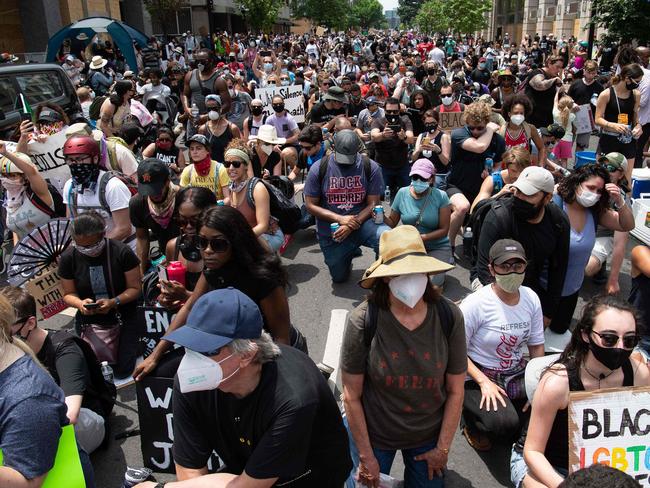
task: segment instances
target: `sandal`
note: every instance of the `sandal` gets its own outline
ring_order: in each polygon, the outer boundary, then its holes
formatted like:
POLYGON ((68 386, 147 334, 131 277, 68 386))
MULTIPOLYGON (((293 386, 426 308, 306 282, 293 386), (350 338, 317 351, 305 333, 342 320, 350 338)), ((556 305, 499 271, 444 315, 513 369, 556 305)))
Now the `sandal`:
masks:
POLYGON ((492 446, 489 438, 483 434, 479 432, 469 430, 469 429, 466 425, 462 431, 463 436, 465 437, 469 445, 474 449, 481 452, 488 451, 490 450, 492 446))

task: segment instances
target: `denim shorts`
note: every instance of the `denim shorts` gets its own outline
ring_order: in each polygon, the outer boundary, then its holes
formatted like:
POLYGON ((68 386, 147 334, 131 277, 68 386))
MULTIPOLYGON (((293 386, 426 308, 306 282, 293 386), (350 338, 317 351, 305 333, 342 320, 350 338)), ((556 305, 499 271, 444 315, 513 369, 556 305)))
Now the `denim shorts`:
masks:
MULTIPOLYGON (((510 462, 511 480, 515 488, 519 488, 522 486, 523 480, 528 473, 528 468, 524 458, 523 454, 514 449, 514 445, 513 445, 510 462)), ((568 476, 568 471, 562 468, 553 466, 556 472, 561 476, 565 478, 568 476)))

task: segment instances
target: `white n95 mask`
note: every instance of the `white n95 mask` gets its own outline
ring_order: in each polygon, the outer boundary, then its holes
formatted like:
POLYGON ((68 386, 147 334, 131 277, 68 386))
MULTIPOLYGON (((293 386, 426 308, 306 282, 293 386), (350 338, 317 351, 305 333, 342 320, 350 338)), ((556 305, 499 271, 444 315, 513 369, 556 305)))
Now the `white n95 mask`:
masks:
POLYGON ((223 380, 223 371, 220 363, 231 357, 232 354, 218 362, 214 361, 208 357, 194 351, 187 349, 179 367, 177 373, 181 392, 186 393, 200 391, 204 391, 216 389, 223 380))

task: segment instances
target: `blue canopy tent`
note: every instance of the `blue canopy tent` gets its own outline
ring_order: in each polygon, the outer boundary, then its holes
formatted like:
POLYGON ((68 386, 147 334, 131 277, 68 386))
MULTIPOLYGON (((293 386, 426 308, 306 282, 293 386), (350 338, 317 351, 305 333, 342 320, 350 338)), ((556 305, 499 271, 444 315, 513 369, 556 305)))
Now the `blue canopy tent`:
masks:
POLYGON ((137 67, 136 56, 133 44, 134 40, 141 47, 145 47, 148 41, 147 36, 138 30, 120 21, 106 17, 88 17, 65 27, 52 36, 48 42, 46 58, 46 62, 55 62, 58 51, 66 38, 73 38, 82 33, 87 34, 89 42, 97 33, 108 33, 111 37, 115 46, 117 46, 123 55, 131 70, 136 71, 137 67))

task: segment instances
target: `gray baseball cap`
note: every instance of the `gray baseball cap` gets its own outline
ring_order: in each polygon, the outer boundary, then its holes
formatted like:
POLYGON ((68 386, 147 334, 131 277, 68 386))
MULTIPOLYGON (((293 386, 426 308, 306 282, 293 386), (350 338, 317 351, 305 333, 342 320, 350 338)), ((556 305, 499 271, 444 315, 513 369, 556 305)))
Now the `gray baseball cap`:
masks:
POLYGON ((350 129, 345 129, 336 133, 333 137, 333 141, 335 156, 335 160, 338 164, 347 165, 351 165, 355 164, 357 154, 360 148, 360 140, 356 133, 350 129))

